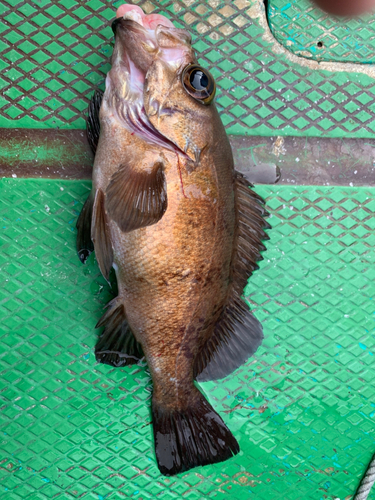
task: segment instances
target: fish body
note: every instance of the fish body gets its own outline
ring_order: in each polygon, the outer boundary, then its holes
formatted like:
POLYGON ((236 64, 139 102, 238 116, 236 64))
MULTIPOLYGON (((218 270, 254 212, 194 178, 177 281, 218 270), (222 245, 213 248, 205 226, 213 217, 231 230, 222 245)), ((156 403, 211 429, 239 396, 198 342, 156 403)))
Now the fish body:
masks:
MULTIPOLYGON (((263 338, 262 329, 241 298, 243 288, 263 249, 261 239, 266 239, 263 201, 248 188, 248 184, 234 169, 231 148, 213 100, 215 88, 212 76, 198 65, 188 32, 177 29, 163 16, 145 16, 139 7, 129 6, 125 15, 114 22, 116 40, 112 62, 100 108, 100 134, 97 146, 93 174, 93 189, 79 219, 77 248, 83 261, 91 250, 93 241, 100 269, 107 279, 113 265, 118 283, 118 296, 110 304, 98 324, 105 327, 95 349, 98 361, 118 366, 136 363, 144 354, 153 380, 152 406, 156 457, 161 473, 168 475, 229 458, 239 451, 238 442, 194 384, 194 379, 205 380, 221 378, 235 369, 257 349, 263 338)), ((88 129, 95 128, 94 117, 88 129)))

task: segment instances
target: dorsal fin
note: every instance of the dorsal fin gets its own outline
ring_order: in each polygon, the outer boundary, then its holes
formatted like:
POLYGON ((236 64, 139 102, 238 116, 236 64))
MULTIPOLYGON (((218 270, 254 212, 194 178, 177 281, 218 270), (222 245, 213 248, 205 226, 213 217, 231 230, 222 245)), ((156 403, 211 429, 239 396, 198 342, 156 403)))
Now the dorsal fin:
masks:
POLYGON ((111 366, 120 367, 138 363, 140 359, 144 356, 141 345, 136 340, 127 323, 124 306, 120 297, 117 297, 106 305, 107 310, 98 322, 96 328, 104 326, 104 329, 95 347, 95 355, 97 361, 111 366))
MULTIPOLYGON (((83 207, 77 222, 77 249, 78 255, 82 263, 85 263, 88 257, 94 249, 93 243, 91 239, 91 228, 94 199, 94 194, 91 192, 83 207)), ((100 126, 99 113, 103 95, 102 90, 96 89, 90 101, 88 109, 88 115, 86 121, 86 132, 89 144, 95 156, 99 139, 100 131, 100 126)))
POLYGON ((82 263, 85 263, 87 259, 94 249, 93 243, 91 239, 91 226, 93 207, 94 200, 94 196, 92 192, 91 192, 86 201, 84 205, 78 218, 76 226, 77 230, 77 235, 76 246, 78 255, 82 263))
POLYGON ((268 214, 264 207, 264 200, 249 188, 249 184, 242 174, 235 172, 235 188, 237 219, 237 233, 234 254, 232 258, 232 282, 224 308, 211 336, 201 350, 195 361, 194 374, 198 381, 216 380, 227 376, 240 366, 257 350, 263 339, 263 331, 260 322, 253 316, 244 300, 241 298, 248 279, 254 270, 258 269, 257 261, 262 260, 261 251, 265 249, 262 240, 269 239, 264 230, 271 227, 264 219, 268 214))
POLYGON ((90 101, 88 109, 88 115, 86 121, 86 130, 88 141, 92 150, 95 155, 99 139, 100 131, 100 126, 99 113, 101 104, 103 97, 103 93, 100 89, 96 89, 90 101))

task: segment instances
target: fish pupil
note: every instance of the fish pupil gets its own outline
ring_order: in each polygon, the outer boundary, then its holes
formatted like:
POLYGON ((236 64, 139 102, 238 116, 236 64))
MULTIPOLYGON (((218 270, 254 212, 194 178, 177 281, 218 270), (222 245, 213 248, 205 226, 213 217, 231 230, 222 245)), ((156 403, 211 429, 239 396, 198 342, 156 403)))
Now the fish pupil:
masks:
POLYGON ((198 90, 203 90, 207 88, 209 82, 208 79, 207 75, 201 70, 196 70, 191 73, 190 78, 190 83, 194 89, 198 90))

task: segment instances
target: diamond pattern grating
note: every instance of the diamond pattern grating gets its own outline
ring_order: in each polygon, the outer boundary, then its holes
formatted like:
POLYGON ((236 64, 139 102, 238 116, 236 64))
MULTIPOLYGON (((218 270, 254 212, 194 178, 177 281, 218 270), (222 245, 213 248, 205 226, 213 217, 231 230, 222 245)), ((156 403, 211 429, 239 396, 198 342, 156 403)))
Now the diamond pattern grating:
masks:
POLYGON ((146 367, 116 369, 95 363, 93 352, 96 336, 94 325, 113 292, 99 275, 93 255, 86 266, 81 266, 75 253, 75 221, 90 188, 89 182, 4 179, 0 180, 1 225, 0 278, 0 366, 0 497, 12 500, 86 499, 91 500, 156 499, 187 499, 192 500, 254 498, 262 500, 350 499, 375 449, 374 424, 375 411, 374 366, 375 340, 374 330, 375 254, 374 188, 262 186, 256 190, 267 199, 273 227, 264 260, 244 292, 258 318, 263 321, 266 339, 256 356, 220 383, 204 383, 201 387, 240 441, 241 454, 222 464, 202 468, 171 478, 162 477, 155 466, 150 421, 150 382, 146 367))
POLYGON ((367 14, 360 17, 348 18, 335 17, 324 12, 309 0, 294 0, 290 1, 282 0, 270 0, 268 4, 268 17, 271 30, 277 40, 289 50, 297 55, 323 61, 337 61, 357 63, 373 64, 375 60, 375 15, 367 14))
MULTIPOLYGON (((206 3, 199 0, 137 0, 138 4, 147 12, 161 12, 173 19, 179 27, 188 27, 192 34, 201 62, 211 70, 218 82, 218 102, 223 120, 229 133, 241 135, 281 135, 347 137, 375 137, 375 81, 369 74, 316 69, 291 61, 287 54, 278 49, 266 38, 261 18, 265 18, 265 12, 259 13, 256 7, 260 0, 210 0, 206 3)), ((121 4, 121 0, 114 3, 97 0, 0 0, 0 127, 45 127, 84 128, 84 118, 88 102, 94 88, 103 84, 111 50, 111 31, 108 25, 114 14, 113 5, 121 4)), ((304 24, 311 14, 309 10, 300 22, 304 24)), ((277 0, 281 10, 284 0, 277 0)), ((345 32, 340 39, 345 40, 345 32)))

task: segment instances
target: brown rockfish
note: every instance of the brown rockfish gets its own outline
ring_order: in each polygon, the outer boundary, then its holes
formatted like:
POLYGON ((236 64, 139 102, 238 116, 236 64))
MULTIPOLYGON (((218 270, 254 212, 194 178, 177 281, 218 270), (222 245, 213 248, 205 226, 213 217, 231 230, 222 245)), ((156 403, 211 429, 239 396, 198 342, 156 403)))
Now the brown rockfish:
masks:
POLYGON ((136 363, 145 356, 153 381, 152 411, 156 459, 161 473, 171 475, 197 466, 224 461, 239 452, 238 443, 223 421, 194 384, 194 380, 203 381, 223 378, 237 368, 255 352, 263 338, 262 327, 241 297, 248 278, 256 268, 264 247, 261 240, 267 238, 264 202, 249 186, 245 178, 234 170, 231 148, 214 102, 215 82, 211 74, 198 64, 188 32, 176 28, 163 16, 147 15, 137 6, 123 5, 121 16, 112 23, 115 39, 111 70, 107 74, 105 95, 96 94, 89 109, 88 132, 92 147, 96 149, 92 191, 78 219, 77 250, 83 263, 94 248, 101 272, 107 280, 112 266, 117 274, 118 296, 108 304, 107 310, 96 326, 104 328, 95 349, 97 361, 118 367, 136 363))

